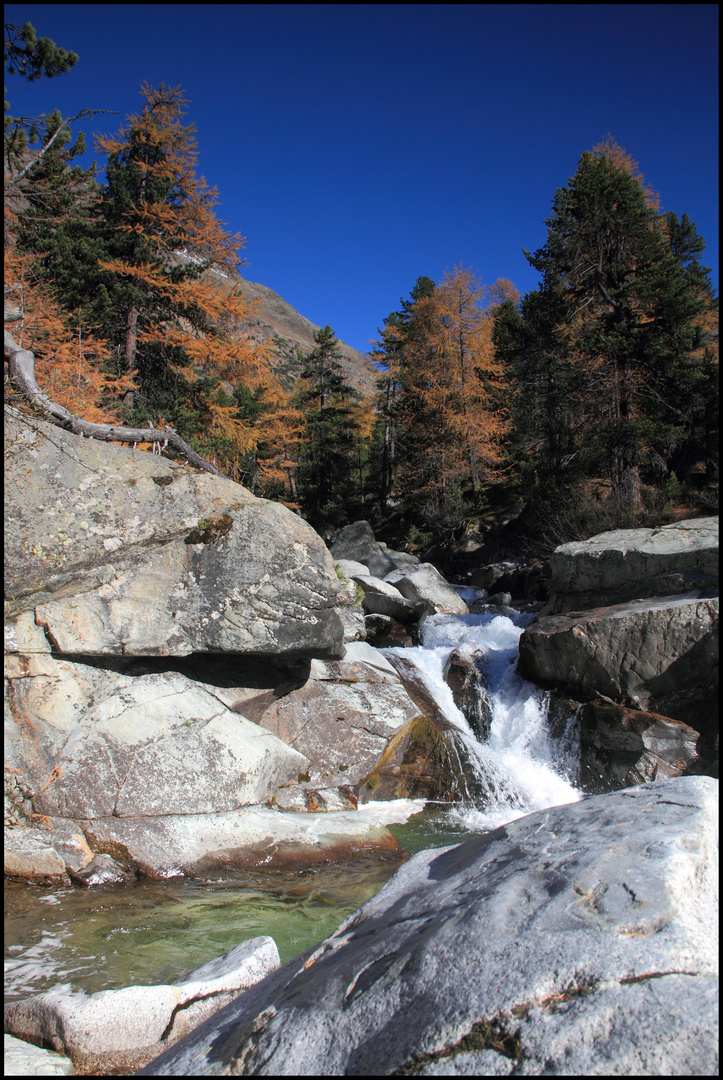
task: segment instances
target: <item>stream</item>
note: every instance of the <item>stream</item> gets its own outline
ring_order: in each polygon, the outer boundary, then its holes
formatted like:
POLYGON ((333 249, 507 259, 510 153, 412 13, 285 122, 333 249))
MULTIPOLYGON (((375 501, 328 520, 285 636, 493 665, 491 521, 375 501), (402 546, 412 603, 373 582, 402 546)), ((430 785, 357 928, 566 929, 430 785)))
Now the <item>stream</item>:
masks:
MULTIPOLYGON (((304 870, 269 869, 228 873, 213 879, 175 879, 82 889, 73 887, 56 889, 11 882, 5 888, 5 1001, 54 989, 90 992, 136 984, 172 983, 246 939, 266 934, 275 938, 283 964, 330 934, 348 915, 377 892, 399 867, 399 859, 366 858, 304 870)), ((400 654, 416 671, 452 728, 457 745, 473 764, 476 779, 475 796, 453 804, 412 802, 364 804, 386 822, 405 852, 449 845, 545 807, 576 801, 582 795, 574 786, 579 750, 573 728, 553 733, 547 719, 547 695, 516 674, 519 636, 535 615, 507 609, 484 608, 479 590, 458 589, 478 613, 462 616, 429 616, 422 629, 422 646, 383 650, 391 662, 400 654), (442 673, 452 650, 471 657, 482 674, 486 709, 491 717, 488 740, 482 744, 456 706, 442 673)))

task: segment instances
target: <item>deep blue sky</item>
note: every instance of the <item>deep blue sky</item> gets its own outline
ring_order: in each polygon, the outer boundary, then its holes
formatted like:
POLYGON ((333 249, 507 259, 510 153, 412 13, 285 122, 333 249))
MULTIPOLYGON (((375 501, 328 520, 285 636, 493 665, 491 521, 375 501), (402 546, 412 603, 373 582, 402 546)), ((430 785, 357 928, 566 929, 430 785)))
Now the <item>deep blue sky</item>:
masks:
POLYGON ((116 132, 127 115, 138 110, 140 83, 181 85, 191 103, 187 119, 197 126, 201 172, 220 192, 219 218, 247 238, 245 278, 270 286, 317 325, 331 324, 340 338, 362 351, 421 274, 437 279, 456 264, 471 265, 486 283, 509 277, 523 294, 539 284, 521 251, 543 245, 554 192, 574 173, 579 156, 611 133, 639 164, 646 180, 660 193, 663 209, 689 214, 708 243, 704 258, 718 284, 718 5, 675 4, 563 5, 138 5, 8 4, 4 19, 21 25, 26 22, 81 58, 70 74, 30 84, 15 76, 6 79, 12 115, 36 115, 58 107, 68 117, 88 106, 119 111, 77 125, 87 134, 116 132))

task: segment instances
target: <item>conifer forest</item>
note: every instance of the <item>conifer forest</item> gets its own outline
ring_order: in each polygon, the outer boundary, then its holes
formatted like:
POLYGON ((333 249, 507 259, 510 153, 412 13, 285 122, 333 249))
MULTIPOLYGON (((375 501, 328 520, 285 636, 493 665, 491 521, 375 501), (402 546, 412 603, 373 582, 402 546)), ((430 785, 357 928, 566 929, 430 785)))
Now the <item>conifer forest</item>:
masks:
MULTIPOLYGON (((661 199, 614 137, 581 152, 575 173, 551 197, 545 244, 525 257, 539 274, 539 288, 522 296, 509 279, 485 281, 473 267, 455 265, 437 282, 421 273, 392 313, 378 312, 378 339, 369 355, 378 370, 376 397, 363 396, 344 379, 335 330, 327 325, 316 334, 314 350, 280 357, 245 331, 255 314, 236 278, 245 241, 229 233, 215 212, 222 196, 201 177, 194 127, 184 121, 188 104, 180 87, 143 85, 137 112, 126 118, 94 143, 104 179, 74 162, 85 150, 81 117, 15 118, 6 102, 4 137, 5 213, 5 301, 15 342, 35 355, 35 379, 46 397, 89 423, 174 432, 216 470, 265 497, 295 508, 327 539, 348 522, 366 517, 381 539, 424 555, 460 547, 470 535, 493 540, 506 535, 523 549, 542 551, 597 531, 673 520, 682 506, 689 517, 716 511, 718 475, 718 302, 703 257, 705 242, 688 216, 661 211, 661 199)), ((26 25, 5 27, 5 66, 17 79, 60 78, 78 59, 26 25)), ((5 391, 17 406, 28 408, 16 386, 5 391)))

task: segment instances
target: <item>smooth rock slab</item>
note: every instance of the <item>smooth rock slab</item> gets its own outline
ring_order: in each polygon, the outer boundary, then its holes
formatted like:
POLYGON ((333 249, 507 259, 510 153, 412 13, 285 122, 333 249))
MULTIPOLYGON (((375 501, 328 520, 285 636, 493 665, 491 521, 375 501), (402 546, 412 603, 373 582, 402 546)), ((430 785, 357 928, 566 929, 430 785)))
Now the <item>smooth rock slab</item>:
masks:
MULTIPOLYGON (((218 698, 180 673, 170 672, 133 677, 45 656, 31 655, 10 681, 10 724, 8 730, 8 756, 22 771, 34 793, 34 811, 49 816, 86 819, 105 816, 136 817, 169 814, 220 812, 263 802, 308 765, 305 757, 238 713, 231 712, 218 698)), ((17 665, 20 658, 8 658, 17 665)))
POLYGON ((261 805, 227 813, 196 815, 170 815, 153 818, 105 818, 81 823, 92 850, 110 853, 117 861, 143 875, 155 879, 186 875, 192 876, 205 875, 217 870, 270 865, 296 865, 303 867, 329 859, 345 859, 360 853, 375 852, 398 856, 400 849, 395 839, 371 814, 344 811, 318 814, 279 811, 261 805))
POLYGON ((278 948, 272 938, 264 936, 251 939, 197 969, 181 982, 173 985, 134 986, 92 994, 48 992, 4 1005, 5 1028, 14 1035, 46 1045, 79 1058, 152 1048, 160 1051, 183 1036, 243 991, 280 967, 278 948))
POLYGON ((348 643, 343 661, 312 661, 310 677, 306 684, 273 702, 259 718, 259 724, 308 759, 307 766, 298 772, 305 774, 304 786, 314 788, 344 787, 356 784, 369 773, 383 753, 388 741, 409 720, 418 715, 419 710, 407 693, 396 671, 381 653, 365 642, 348 643))
POLYGON ((4 1038, 4 1076, 13 1076, 75 1075, 75 1069, 71 1060, 61 1055, 34 1045, 6 1034, 4 1038))
POLYGON ((550 557, 550 597, 542 613, 549 614, 626 602, 633 599, 687 592, 692 589, 705 596, 711 595, 708 589, 717 584, 719 577, 719 522, 717 516, 680 521, 658 528, 641 528, 611 531, 559 546, 550 557))
MULTIPOLYGON (((714 995, 718 963, 717 780, 686 776, 535 813, 449 849, 418 852, 387 884, 316 949, 281 968, 143 1070, 143 1075, 387 1075, 470 1053, 494 1051, 520 1075, 717 1073, 718 1018, 714 995)), ((469 1072, 469 1056, 459 1072, 469 1072)))

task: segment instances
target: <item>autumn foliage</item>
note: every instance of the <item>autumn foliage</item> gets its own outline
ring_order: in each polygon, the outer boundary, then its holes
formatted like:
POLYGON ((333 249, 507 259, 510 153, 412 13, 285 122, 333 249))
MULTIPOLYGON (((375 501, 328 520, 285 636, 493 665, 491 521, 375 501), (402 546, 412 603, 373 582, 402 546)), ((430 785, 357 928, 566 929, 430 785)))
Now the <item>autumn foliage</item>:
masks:
MULTIPOLYGON (((436 282, 424 276, 385 320, 370 356, 379 369, 377 401, 360 398, 345 381, 333 328, 318 330, 312 352, 285 358, 283 376, 271 367, 272 353, 247 331, 256 314, 236 276, 244 241, 215 217, 220 195, 199 175, 197 143, 181 88, 143 85, 140 108, 112 135, 96 136, 96 150, 106 159, 103 185, 73 163, 85 146, 57 112, 37 122, 41 148, 30 150, 23 121, 5 117, 5 290, 15 342, 35 354, 35 378, 45 396, 83 420, 143 430, 173 427, 186 455, 198 454, 259 495, 284 501, 328 535, 351 519, 369 517, 399 542, 414 535, 419 546, 459 539, 473 518, 514 517, 524 506, 545 520, 595 486, 608 485, 628 524, 639 520, 649 490, 667 490, 680 477, 703 476, 711 491, 718 473, 718 309, 708 270, 698 262, 705 244, 687 215, 667 214, 634 160, 610 136, 581 157, 575 175, 555 193, 544 246, 526 258, 541 275, 540 287, 523 296, 504 278, 487 287, 470 267, 456 266, 436 282)), ((25 27, 9 54, 34 77, 62 74, 76 59, 60 49, 35 63, 32 28, 25 27)))

